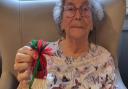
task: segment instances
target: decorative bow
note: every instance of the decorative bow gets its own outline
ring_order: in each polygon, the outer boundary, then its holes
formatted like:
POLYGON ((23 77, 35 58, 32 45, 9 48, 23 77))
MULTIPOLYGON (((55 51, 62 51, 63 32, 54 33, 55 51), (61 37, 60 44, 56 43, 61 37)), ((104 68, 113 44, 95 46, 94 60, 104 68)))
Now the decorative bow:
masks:
POLYGON ((49 44, 45 41, 39 40, 32 40, 31 44, 31 48, 35 51, 34 55, 34 59, 32 65, 32 74, 33 72, 32 78, 30 82, 29 89, 31 89, 33 83, 35 78, 46 79, 47 75, 47 62, 45 56, 46 55, 50 55, 51 57, 52 53, 51 50, 53 49, 48 47, 47 48, 45 47, 49 44))

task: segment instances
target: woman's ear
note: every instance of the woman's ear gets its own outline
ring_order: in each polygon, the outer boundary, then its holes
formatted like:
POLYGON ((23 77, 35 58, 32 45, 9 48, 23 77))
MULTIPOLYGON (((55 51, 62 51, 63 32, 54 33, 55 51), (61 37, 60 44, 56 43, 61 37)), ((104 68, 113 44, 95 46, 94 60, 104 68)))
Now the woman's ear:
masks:
POLYGON ((90 31, 93 31, 93 26, 91 26, 90 31))
POLYGON ((90 29, 90 31, 93 31, 94 25, 94 23, 92 23, 90 29))
POLYGON ((96 26, 95 21, 94 20, 91 27, 91 31, 93 31, 96 26))
POLYGON ((61 20, 60 26, 61 34, 65 35, 64 34, 65 32, 64 28, 65 29, 62 21, 61 20))
POLYGON ((62 21, 60 23, 60 27, 63 32, 65 28, 64 29, 64 25, 62 21))

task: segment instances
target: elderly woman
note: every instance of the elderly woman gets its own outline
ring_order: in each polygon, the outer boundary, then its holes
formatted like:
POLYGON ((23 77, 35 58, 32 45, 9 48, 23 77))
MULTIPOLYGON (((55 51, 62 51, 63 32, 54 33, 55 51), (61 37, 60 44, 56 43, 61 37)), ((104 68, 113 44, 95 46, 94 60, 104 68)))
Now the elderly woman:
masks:
MULTIPOLYGON (((49 42, 49 43, 46 48, 51 46, 53 54, 54 55, 50 56, 46 55, 47 63, 48 74, 46 80, 39 79, 35 79, 32 89, 115 89, 115 67, 112 56, 111 55, 105 48, 95 44, 90 41, 89 40, 89 35, 90 33, 93 29, 97 22, 95 21, 100 21, 103 19, 104 15, 103 10, 97 0, 60 0, 57 4, 54 9, 54 19, 58 27, 58 29, 59 33, 63 36, 62 38, 55 42, 49 42)), ((18 72, 18 76, 17 77, 20 83, 18 89, 28 89, 28 83, 31 75, 31 71, 29 70, 33 61, 33 55, 34 51, 33 49, 29 47, 25 46, 21 48, 20 48, 17 53, 16 55, 14 69, 18 72)))

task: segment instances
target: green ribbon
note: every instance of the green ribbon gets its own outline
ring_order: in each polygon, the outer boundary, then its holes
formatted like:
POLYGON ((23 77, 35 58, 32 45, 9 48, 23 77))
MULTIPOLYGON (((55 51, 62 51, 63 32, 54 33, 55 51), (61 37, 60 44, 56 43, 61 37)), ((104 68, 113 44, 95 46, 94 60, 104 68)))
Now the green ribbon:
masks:
MULTIPOLYGON (((38 71, 40 64, 40 56, 38 56, 36 67, 35 66, 34 72, 32 76, 32 78, 29 85, 29 89, 31 89, 33 83, 38 71)), ((32 40, 31 45, 31 46, 34 50, 38 50, 38 41, 36 40, 32 40)))

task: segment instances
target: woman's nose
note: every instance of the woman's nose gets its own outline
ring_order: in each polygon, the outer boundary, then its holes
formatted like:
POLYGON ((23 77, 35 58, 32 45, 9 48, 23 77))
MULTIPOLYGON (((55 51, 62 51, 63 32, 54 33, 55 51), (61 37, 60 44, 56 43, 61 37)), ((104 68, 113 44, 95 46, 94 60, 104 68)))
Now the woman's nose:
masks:
POLYGON ((77 9, 75 15, 75 19, 77 20, 81 20, 82 17, 80 12, 79 9, 77 9))

